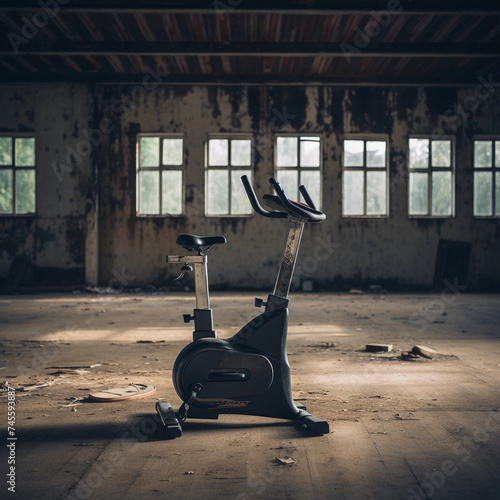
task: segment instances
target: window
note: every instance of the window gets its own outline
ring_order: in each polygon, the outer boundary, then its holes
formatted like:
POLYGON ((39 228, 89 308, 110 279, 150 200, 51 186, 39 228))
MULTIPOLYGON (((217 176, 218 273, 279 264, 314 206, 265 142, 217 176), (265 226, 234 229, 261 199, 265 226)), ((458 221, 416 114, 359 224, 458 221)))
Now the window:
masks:
POLYGON ((178 135, 141 135, 138 140, 137 209, 139 215, 153 215, 174 216, 183 214, 184 158, 183 137, 178 135))
POLYGON ((35 137, 24 137, 2 136, 0 139, 0 214, 6 215, 19 214, 17 215, 34 214, 36 205, 36 180, 35 167, 36 163, 35 144, 35 137))
POLYGON ((388 212, 387 203, 387 144, 386 140, 358 139, 344 140, 343 147, 343 216, 386 216, 388 212))
POLYGON ((474 216, 483 217, 500 217, 500 140, 476 140, 474 143, 474 216))
POLYGON ((453 215, 453 187, 454 183, 453 176, 453 152, 451 140, 432 140, 425 138, 409 138, 409 216, 428 216, 445 217, 453 215))
POLYGON ((246 194, 240 177, 246 174, 251 182, 252 176, 252 139, 248 137, 236 136, 213 136, 208 139, 207 143, 206 166, 206 214, 210 216, 221 215, 239 216, 252 214, 252 209, 246 194))
POLYGON ((317 136, 276 136, 275 159, 276 173, 277 179, 280 183, 290 199, 305 202, 298 189, 300 185, 304 185, 316 207, 321 209, 321 137, 317 136))

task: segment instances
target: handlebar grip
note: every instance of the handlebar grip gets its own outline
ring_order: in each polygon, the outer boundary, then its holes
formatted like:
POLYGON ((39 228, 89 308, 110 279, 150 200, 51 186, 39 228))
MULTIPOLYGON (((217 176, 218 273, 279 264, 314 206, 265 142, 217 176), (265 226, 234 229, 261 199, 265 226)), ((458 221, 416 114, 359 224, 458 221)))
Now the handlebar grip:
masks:
POLYGON ((299 186, 299 190, 307 204, 308 205, 312 208, 316 210, 316 207, 305 186, 304 185, 300 185, 302 186, 299 186))
POLYGON ((270 212, 262 208, 258 201, 254 190, 246 175, 242 175, 241 179, 250 202, 254 210, 259 214, 266 217, 275 218, 287 218, 288 214, 284 212, 270 212))
POLYGON ((274 178, 270 178, 269 181, 275 190, 286 211, 291 214, 305 219, 309 222, 321 222, 327 217, 324 213, 306 205, 290 201, 280 184, 274 178))

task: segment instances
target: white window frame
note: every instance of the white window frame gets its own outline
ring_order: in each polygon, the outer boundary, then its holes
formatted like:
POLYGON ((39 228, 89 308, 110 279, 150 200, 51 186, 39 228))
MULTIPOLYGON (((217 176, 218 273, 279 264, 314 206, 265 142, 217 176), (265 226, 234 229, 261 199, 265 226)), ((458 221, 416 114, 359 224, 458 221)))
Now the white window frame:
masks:
POLYGON ((253 216, 253 209, 249 208, 249 213, 245 214, 240 214, 232 213, 231 198, 232 200, 231 172, 236 171, 250 171, 251 175, 249 182, 253 183, 255 152, 254 154, 255 143, 254 136, 250 133, 211 133, 206 135, 204 151, 205 149, 205 216, 209 218, 248 218, 253 216), (208 212, 208 171, 215 170, 227 171, 228 175, 228 214, 213 214, 208 212), (213 166, 209 165, 209 141, 213 139, 223 139, 229 141, 228 148, 228 165, 224 166, 220 165, 213 166), (231 165, 231 140, 251 140, 250 153, 250 165, 241 166, 237 165, 231 165))
POLYGON ((0 170, 4 171, 8 170, 12 171, 12 211, 8 212, 0 213, 0 217, 35 217, 37 214, 37 204, 38 200, 37 191, 38 182, 37 175, 37 163, 38 155, 37 151, 38 141, 35 134, 31 133, 20 133, 15 132, 11 133, 1 133, 0 137, 4 138, 7 137, 11 139, 12 143, 12 165, 0 165, 0 170), (35 190, 34 194, 35 200, 35 208, 34 212, 20 213, 16 211, 16 169, 25 170, 33 170, 35 175, 35 190), (35 158, 33 166, 15 166, 15 139, 25 139, 27 138, 32 138, 35 142, 35 158))
POLYGON ((388 218, 390 213, 389 186, 389 137, 384 134, 346 134, 342 137, 341 156, 342 177, 341 181, 342 203, 342 217, 347 218, 368 218, 373 219, 384 218, 388 218), (344 175, 346 171, 354 171, 363 172, 364 181, 363 186, 363 214, 344 214, 344 208, 345 204, 344 197, 344 175), (386 172, 385 192, 386 210, 385 214, 367 214, 367 172, 386 172), (371 141, 386 142, 385 161, 385 167, 368 167, 366 164, 366 143, 371 141), (344 140, 355 140, 364 142, 363 162, 363 166, 344 166, 345 160, 344 140))
MULTIPOLYGON (((320 180, 319 187, 319 206, 316 206, 316 209, 321 210, 323 205, 323 135, 320 133, 277 133, 274 137, 274 174, 276 179, 278 180, 278 171, 297 171, 298 175, 297 193, 286 193, 291 200, 306 203, 301 193, 298 191, 298 187, 303 183, 307 189, 308 186, 301 181, 301 173, 318 171, 320 180), (320 149, 319 167, 302 167, 300 164, 300 137, 319 137, 320 149), (282 167, 277 165, 277 139, 280 137, 293 137, 297 138, 297 166, 286 166, 282 167)), ((312 196, 312 192, 308 194, 312 196)))
POLYGON ((167 218, 181 217, 185 216, 185 178, 186 174, 185 155, 185 135, 181 133, 138 133, 136 140, 136 213, 137 217, 146 218, 156 217, 167 218), (158 171, 160 182, 158 186, 159 194, 159 214, 140 213, 140 182, 139 177, 141 171, 158 171), (181 213, 162 213, 162 199, 163 195, 162 182, 162 171, 181 171, 182 178, 181 187, 182 190, 181 195, 181 213), (140 148, 141 138, 148 137, 159 138, 160 145, 159 154, 159 165, 151 167, 142 167, 140 164, 140 148), (182 139, 183 143, 182 150, 182 165, 166 165, 162 164, 163 152, 163 139, 182 139))
POLYGON ((500 145, 496 149, 495 143, 500 141, 500 136, 475 136, 473 142, 473 155, 472 159, 473 181, 473 217, 477 219, 496 219, 500 218, 500 210, 497 214, 495 212, 497 200, 496 199, 496 184, 497 178, 500 178, 500 166, 496 167, 495 164, 495 160, 500 158, 500 145), (476 214, 474 212, 475 205, 474 201, 475 199, 475 187, 476 183, 475 178, 475 173, 490 173, 492 178, 492 201, 491 206, 492 212, 490 215, 476 214), (492 162, 490 167, 475 167, 475 142, 492 142, 492 162))
POLYGON ((438 139, 433 139, 432 134, 411 134, 407 139, 407 164, 408 178, 407 201, 407 209, 408 217, 414 219, 419 218, 442 219, 450 219, 455 217, 455 209, 456 191, 455 187, 456 179, 455 161, 456 155, 455 140, 455 136, 448 136, 438 139), (451 172, 451 213, 446 215, 436 214, 432 214, 432 173, 441 171, 451 172), (427 173, 427 179, 428 187, 427 214, 410 214, 410 177, 411 173, 427 173), (429 163, 427 168, 410 168, 410 139, 427 139, 429 142, 429 163), (451 163, 450 167, 431 166, 432 148, 432 141, 450 141, 450 151, 451 163))

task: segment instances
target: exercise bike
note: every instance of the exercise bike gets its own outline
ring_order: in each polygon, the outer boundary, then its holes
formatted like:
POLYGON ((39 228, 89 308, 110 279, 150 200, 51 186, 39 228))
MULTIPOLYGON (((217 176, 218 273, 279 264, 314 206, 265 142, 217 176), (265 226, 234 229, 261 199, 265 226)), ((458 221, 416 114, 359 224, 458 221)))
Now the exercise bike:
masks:
POLYGON ((300 426, 319 435, 329 433, 329 423, 306 412, 305 406, 295 403, 292 397, 290 368, 287 358, 288 296, 303 230, 305 223, 321 223, 327 216, 316 209, 304 185, 299 188, 308 205, 289 200, 280 184, 271 177, 270 182, 277 195, 264 194, 263 199, 269 211, 262 208, 247 177, 243 175, 242 180, 253 209, 262 216, 277 219, 288 218, 288 227, 274 292, 268 296, 266 302, 256 297, 255 307, 265 306, 265 311, 252 320, 233 336, 227 339, 219 339, 213 327, 213 316, 210 308, 207 269, 207 252, 214 246, 226 243, 225 236, 201 236, 182 234, 177 237, 177 244, 196 254, 185 256, 167 256, 167 263, 182 264, 180 279, 187 272, 194 271, 195 281, 196 305, 193 315, 183 314, 186 324, 194 319, 193 341, 180 352, 173 367, 173 382, 175 390, 183 402, 178 411, 174 411, 170 403, 161 401, 156 404, 156 409, 166 431, 167 439, 182 436, 182 425, 187 418, 217 419, 220 414, 242 414, 293 420, 300 426))

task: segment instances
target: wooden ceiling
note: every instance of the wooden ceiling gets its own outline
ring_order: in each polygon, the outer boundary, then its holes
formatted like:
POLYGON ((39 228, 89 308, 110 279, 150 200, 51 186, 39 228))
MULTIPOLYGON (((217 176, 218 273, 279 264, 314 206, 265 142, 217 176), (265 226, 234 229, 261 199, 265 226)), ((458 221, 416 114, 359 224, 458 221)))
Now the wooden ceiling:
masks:
POLYGON ((386 85, 475 85, 480 77, 500 81, 500 1, 387 0, 383 1, 213 0, 209 1, 47 0, 2 0, 0 11, 0 82, 140 82, 152 68, 166 76, 165 81, 174 84, 274 84, 386 85))

